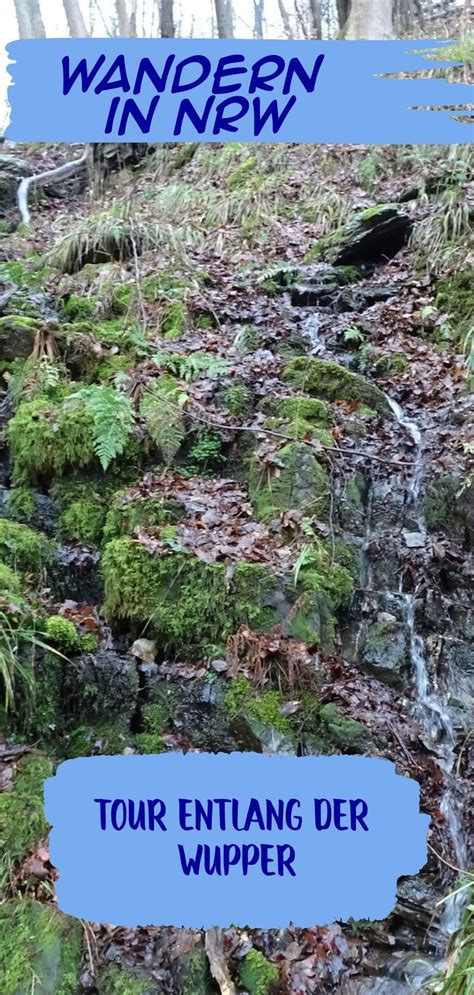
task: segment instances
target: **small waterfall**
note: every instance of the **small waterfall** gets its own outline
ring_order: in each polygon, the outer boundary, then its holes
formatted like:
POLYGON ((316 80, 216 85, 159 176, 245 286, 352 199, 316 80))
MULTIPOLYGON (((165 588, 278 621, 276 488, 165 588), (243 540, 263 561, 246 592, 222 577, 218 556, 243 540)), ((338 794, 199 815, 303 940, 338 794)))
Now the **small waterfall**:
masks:
MULTIPOLYGON (((456 865, 461 870, 467 866, 467 846, 457 797, 454 771, 456 758, 455 747, 455 733, 451 716, 445 698, 433 684, 429 671, 425 642, 416 627, 416 610, 417 586, 410 592, 403 591, 403 579, 397 592, 402 604, 404 622, 409 636, 409 653, 416 692, 416 711, 429 748, 437 755, 439 764, 445 776, 447 785, 440 807, 446 822, 452 842, 456 865)), ((427 530, 420 497, 424 471, 422 434, 417 424, 406 416, 398 403, 387 396, 387 400, 396 419, 413 441, 415 448, 414 466, 407 488, 407 504, 411 509, 419 532, 425 537, 427 530)), ((463 909, 463 895, 457 895, 446 901, 440 923, 441 932, 449 936, 458 928, 463 909)))

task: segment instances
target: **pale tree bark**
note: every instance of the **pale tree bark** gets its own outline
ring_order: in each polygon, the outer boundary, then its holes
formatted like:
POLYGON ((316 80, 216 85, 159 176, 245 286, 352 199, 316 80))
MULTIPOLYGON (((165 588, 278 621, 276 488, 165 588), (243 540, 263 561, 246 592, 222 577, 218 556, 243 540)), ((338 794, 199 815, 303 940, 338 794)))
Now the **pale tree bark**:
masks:
POLYGON ((322 39, 322 23, 321 0, 310 0, 310 29, 311 37, 317 39, 322 39))
POLYGON ((287 10, 285 6, 284 0, 278 0, 279 11, 283 23, 284 33, 287 39, 293 39, 293 31, 291 25, 290 18, 287 10))
POLYGON ((262 40, 264 36, 264 32, 263 28, 264 22, 264 0, 254 0, 254 27, 253 34, 254 38, 262 40))
POLYGON ((15 5, 15 9, 18 25, 20 39, 28 39, 34 37, 29 8, 26 0, 14 0, 15 5))
POLYGON ((45 30, 39 0, 28 0, 28 4, 30 13, 30 19, 33 33, 32 37, 37 38, 45 38, 45 30))
POLYGON ((345 34, 346 40, 373 40, 393 37, 393 19, 392 0, 353 0, 345 34))
POLYGON ((218 34, 219 38, 234 38, 233 15, 232 3, 231 0, 214 0, 215 6, 218 34))
POLYGON ((71 37, 87 37, 88 33, 82 12, 79 4, 79 0, 63 0, 63 4, 71 37))
POLYGON ((119 37, 124 38, 130 37, 130 23, 127 8, 126 0, 115 0, 118 31, 119 37))
POLYGON ((173 0, 161 0, 160 7, 160 34, 162 38, 175 38, 174 10, 173 9, 173 0))

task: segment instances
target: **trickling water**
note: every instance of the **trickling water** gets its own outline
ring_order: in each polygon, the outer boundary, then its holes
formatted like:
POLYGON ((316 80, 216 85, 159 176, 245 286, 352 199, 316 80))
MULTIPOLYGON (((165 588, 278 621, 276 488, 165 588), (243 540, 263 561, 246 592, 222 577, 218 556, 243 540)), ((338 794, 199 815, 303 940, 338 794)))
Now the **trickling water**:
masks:
POLYGON ((316 311, 308 316, 304 322, 302 328, 302 332, 305 337, 308 340, 311 347, 310 354, 318 354, 322 352, 325 346, 320 334, 321 322, 321 315, 316 311))
MULTIPOLYGON (((430 677, 425 642, 416 627, 416 599, 418 591, 404 592, 402 580, 398 593, 403 609, 403 617, 409 640, 409 653, 416 692, 416 709, 424 734, 428 739, 429 748, 437 755, 439 764, 445 775, 447 786, 440 806, 450 833, 457 867, 462 870, 466 867, 467 857, 466 840, 455 790, 455 778, 453 774, 456 759, 455 746, 455 732, 445 696, 436 689, 430 677)), ((406 431, 415 444, 415 456, 413 469, 407 488, 408 503, 411 508, 420 533, 426 536, 427 529, 420 496, 424 470, 422 434, 417 424, 406 416, 398 403, 387 396, 388 403, 398 422, 406 431)), ((445 904, 440 926, 444 933, 450 935, 458 928, 463 909, 463 895, 450 898, 445 904)))

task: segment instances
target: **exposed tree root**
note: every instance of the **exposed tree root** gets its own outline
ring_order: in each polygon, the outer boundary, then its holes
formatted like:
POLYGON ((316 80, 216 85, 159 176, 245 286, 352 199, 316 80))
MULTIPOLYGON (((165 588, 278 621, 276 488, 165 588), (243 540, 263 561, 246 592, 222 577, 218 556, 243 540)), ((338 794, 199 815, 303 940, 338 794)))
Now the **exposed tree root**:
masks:
POLYGON ((214 927, 207 930, 205 936, 205 948, 209 963, 211 973, 218 984, 220 989, 221 995, 236 995, 236 987, 231 979, 225 955, 223 941, 223 930, 218 927, 214 927))
POLYGON ((30 191, 47 185, 53 181, 63 181, 77 174, 84 166, 88 166, 92 161, 92 147, 87 145, 82 156, 78 159, 70 161, 58 167, 22 179, 18 187, 17 200, 18 207, 22 220, 23 224, 30 224, 30 216, 28 202, 30 191))

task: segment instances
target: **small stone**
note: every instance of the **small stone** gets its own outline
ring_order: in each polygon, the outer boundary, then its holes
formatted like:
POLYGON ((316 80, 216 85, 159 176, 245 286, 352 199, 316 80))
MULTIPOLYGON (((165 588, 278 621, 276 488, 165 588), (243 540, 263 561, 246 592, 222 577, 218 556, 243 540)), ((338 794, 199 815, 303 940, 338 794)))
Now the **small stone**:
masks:
POLYGON ((131 648, 131 654, 146 663, 154 663, 156 658, 157 650, 156 642, 141 637, 134 642, 131 648))
POLYGON ((211 662, 212 668, 218 673, 226 671, 228 669, 228 665, 227 661, 220 659, 216 659, 211 662))
POLYGON ((423 548, 426 544, 426 534, 419 532, 409 532, 404 529, 403 534, 406 546, 409 548, 423 548))

